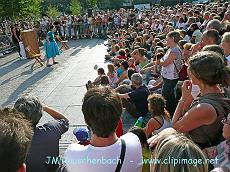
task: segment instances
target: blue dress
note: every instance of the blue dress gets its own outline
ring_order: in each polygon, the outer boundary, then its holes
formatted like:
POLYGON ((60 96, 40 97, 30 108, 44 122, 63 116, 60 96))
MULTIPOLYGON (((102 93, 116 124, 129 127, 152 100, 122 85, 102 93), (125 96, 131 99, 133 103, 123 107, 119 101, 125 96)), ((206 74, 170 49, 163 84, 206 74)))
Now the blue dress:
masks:
POLYGON ((50 31, 47 33, 47 35, 49 38, 50 45, 47 40, 46 43, 45 41, 44 47, 46 54, 46 58, 48 58, 48 59, 56 57, 56 55, 60 55, 59 47, 58 46, 55 40, 54 33, 50 31))

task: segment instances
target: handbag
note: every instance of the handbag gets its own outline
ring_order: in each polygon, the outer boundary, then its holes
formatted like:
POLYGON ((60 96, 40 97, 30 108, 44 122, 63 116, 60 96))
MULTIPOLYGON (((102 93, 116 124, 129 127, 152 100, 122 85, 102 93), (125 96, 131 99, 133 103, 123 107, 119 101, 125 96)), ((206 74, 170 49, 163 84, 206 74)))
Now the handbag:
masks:
POLYGON ((178 68, 177 68, 175 63, 173 60, 173 63, 175 67, 179 77, 179 81, 184 81, 188 79, 189 78, 187 72, 187 67, 188 67, 185 63, 183 64, 181 69, 179 71, 178 68))
MULTIPOLYGON (((179 81, 184 81, 188 79, 189 78, 187 72, 187 67, 188 67, 184 62, 181 69, 179 70, 176 65, 174 61, 173 62, 173 63, 175 67, 179 77, 179 81)), ((180 51, 182 57, 182 53, 180 49, 180 51)))

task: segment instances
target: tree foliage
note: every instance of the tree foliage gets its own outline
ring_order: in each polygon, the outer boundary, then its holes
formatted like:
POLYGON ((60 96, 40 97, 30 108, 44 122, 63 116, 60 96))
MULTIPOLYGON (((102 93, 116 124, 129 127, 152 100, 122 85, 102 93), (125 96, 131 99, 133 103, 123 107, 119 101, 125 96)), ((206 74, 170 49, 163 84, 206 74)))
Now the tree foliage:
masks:
POLYGON ((96 6, 97 0, 80 0, 80 4, 83 9, 94 8, 96 6))
POLYGON ((9 17, 13 19, 26 18, 34 18, 32 19, 39 17, 41 10, 41 6, 42 0, 0 0, 0 15, 4 17, 9 17))
POLYGON ((81 10, 81 6, 79 0, 71 0, 70 7, 70 11, 71 11, 73 15, 79 15, 81 10))
POLYGON ((52 17, 53 18, 58 17, 56 16, 60 15, 60 13, 57 8, 57 7, 50 5, 48 7, 48 11, 47 12, 48 16, 52 17))

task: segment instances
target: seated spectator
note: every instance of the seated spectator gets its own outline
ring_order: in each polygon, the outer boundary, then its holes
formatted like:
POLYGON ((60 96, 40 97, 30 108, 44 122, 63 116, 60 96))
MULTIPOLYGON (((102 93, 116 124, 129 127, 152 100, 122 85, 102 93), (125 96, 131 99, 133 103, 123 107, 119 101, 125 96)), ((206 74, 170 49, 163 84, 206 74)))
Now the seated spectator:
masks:
POLYGON ((97 71, 98 73, 98 77, 93 81, 95 82, 88 81, 86 85, 87 90, 88 89, 93 87, 96 86, 97 86, 101 84, 101 78, 104 74, 105 76, 105 72, 103 68, 99 68, 97 71))
POLYGON ((6 108, 0 110, 0 148, 1 146, 0 153, 0 171, 5 172, 27 172, 26 167, 25 160, 31 143, 32 137, 32 128, 30 122, 24 118, 22 114, 16 111, 11 109, 6 108))
POLYGON ((110 84, 109 77, 105 75, 104 74, 101 78, 101 82, 100 86, 110 86, 110 84))
POLYGON ((28 172, 37 172, 35 171, 44 172, 51 172, 56 170, 60 166, 57 164, 53 164, 47 163, 47 157, 59 157, 59 140, 64 133, 68 130, 69 126, 69 121, 59 112, 51 108, 46 105, 42 105, 40 101, 37 98, 27 95, 18 99, 14 104, 14 108, 20 112, 30 121, 31 121, 34 133, 30 149, 28 155, 26 159, 27 169, 28 172), (43 111, 49 114, 49 115, 55 119, 44 124, 45 125, 38 126, 39 121, 43 115, 43 111))
POLYGON ((120 68, 121 68, 123 72, 122 73, 118 80, 118 81, 114 84, 119 85, 123 80, 128 79, 128 70, 129 66, 127 61, 123 61, 121 64, 120 68))
POLYGON ((150 113, 151 111, 152 117, 148 122, 145 128, 144 129, 145 132, 148 139, 153 134, 158 134, 158 133, 166 128, 172 127, 172 126, 169 113, 167 111, 165 108, 166 105, 165 100, 160 94, 150 94, 148 98, 148 109, 150 113))
POLYGON ((146 54, 146 50, 143 48, 137 48, 139 49, 135 49, 132 53, 131 56, 136 60, 134 61, 138 61, 139 65, 137 66, 136 67, 137 72, 139 72, 144 66, 148 64, 148 60, 145 56, 146 54))
POLYGON ((107 76, 108 76, 110 81, 110 85, 114 88, 116 87, 115 83, 117 82, 118 78, 116 70, 114 65, 112 64, 108 64, 107 67, 108 67, 108 71, 107 76))
POLYGON ((115 56, 118 56, 119 55, 119 51, 120 49, 119 45, 115 45, 114 48, 113 47, 111 52, 108 53, 110 54, 106 54, 105 57, 106 60, 109 60, 115 56))
POLYGON ((180 172, 184 171, 189 172, 208 172, 208 165, 206 162, 206 158, 200 148, 190 140, 186 137, 180 134, 173 134, 175 135, 168 136, 165 138, 159 141, 154 151, 153 157, 157 160, 163 160, 171 158, 168 163, 157 163, 153 165, 152 164, 151 172, 180 172), (194 163, 190 163, 187 161, 194 159, 194 163), (199 160, 204 163, 199 163, 195 160, 199 160), (174 160, 178 160, 176 165, 174 160))
POLYGON ((222 142, 216 146, 207 148, 202 151, 206 154, 207 158, 212 159, 217 159, 217 162, 213 164, 215 168, 216 167, 227 168, 230 170, 230 115, 229 113, 228 117, 223 119, 222 122, 224 124, 223 131, 223 136, 226 140, 222 142))
POLYGON ((124 49, 120 49, 122 50, 119 50, 118 55, 116 58, 120 60, 125 60, 126 61, 127 60, 126 53, 124 49))
POLYGON ((133 58, 129 58, 128 60, 129 68, 135 70, 136 70, 135 61, 135 59, 133 58))
POLYGON ((116 135, 115 131, 121 116, 122 111, 122 107, 120 98, 114 91, 109 88, 103 87, 99 87, 88 90, 84 97, 83 102, 82 109, 84 116, 85 122, 92 132, 91 136, 90 145, 84 146, 77 144, 71 144, 67 149, 65 153, 65 160, 79 160, 87 158, 89 160, 78 163, 67 163, 67 168, 69 172, 84 171, 90 172, 113 171, 118 171, 114 169, 120 169, 121 172, 131 171, 134 172, 140 172, 142 168, 141 161, 142 163, 142 156, 141 145, 139 140, 137 136, 131 133, 123 135, 120 140, 116 135), (111 163, 102 163, 102 156, 105 161, 116 159, 111 163), (117 157, 121 157, 119 161, 117 161, 117 157), (96 158, 96 164, 92 161, 96 158), (129 163, 132 162, 132 165, 129 163))
POLYGON ((225 66, 219 54, 212 52, 202 52, 197 54, 190 58, 188 70, 191 81, 184 81, 182 88, 182 96, 178 104, 172 120, 173 128, 180 132, 185 133, 190 136, 192 140, 202 148, 206 148, 211 146, 215 146, 221 142, 222 138, 220 134, 222 130, 223 126, 221 121, 225 115, 226 117, 230 109, 230 104, 229 99, 224 98, 226 95, 222 93, 222 91, 218 84, 224 84, 229 85, 230 83, 229 76, 230 78, 230 69, 225 66), (200 90, 200 96, 194 99, 191 93, 192 89, 192 84, 199 86, 200 90))
POLYGON ((134 90, 128 93, 124 94, 119 94, 120 98, 129 99, 130 102, 135 105, 136 109, 136 110, 135 114, 129 114, 137 118, 141 116, 145 116, 148 112, 148 105, 147 98, 150 93, 148 89, 145 85, 142 85, 143 80, 142 76, 138 73, 136 73, 131 76, 132 86, 132 87, 134 90))
POLYGON ((223 36, 223 38, 221 44, 221 45, 224 50, 226 60, 227 58, 227 63, 230 68, 230 32, 226 32, 223 36))

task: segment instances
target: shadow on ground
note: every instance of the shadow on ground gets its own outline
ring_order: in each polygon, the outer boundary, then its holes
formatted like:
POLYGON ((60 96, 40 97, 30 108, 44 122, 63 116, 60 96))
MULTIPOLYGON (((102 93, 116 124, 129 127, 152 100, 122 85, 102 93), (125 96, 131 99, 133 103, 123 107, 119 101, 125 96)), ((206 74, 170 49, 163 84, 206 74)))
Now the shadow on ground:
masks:
POLYGON ((3 107, 8 105, 18 98, 19 95, 21 94, 28 88, 34 84, 38 81, 40 80, 48 74, 54 69, 52 68, 44 68, 44 69, 38 72, 26 80, 22 83, 16 88, 15 89, 13 93, 9 96, 8 100, 2 104, 3 107))

